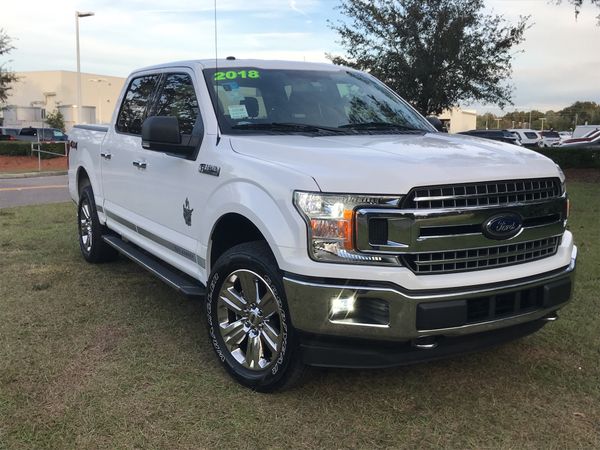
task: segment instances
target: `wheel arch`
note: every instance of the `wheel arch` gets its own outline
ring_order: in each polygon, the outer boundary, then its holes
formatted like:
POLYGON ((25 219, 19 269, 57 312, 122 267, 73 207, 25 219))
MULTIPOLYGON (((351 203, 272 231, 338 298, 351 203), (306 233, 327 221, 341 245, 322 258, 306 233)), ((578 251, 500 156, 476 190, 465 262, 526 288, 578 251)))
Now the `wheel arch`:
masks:
POLYGON ((213 267, 219 257, 229 249, 236 245, 249 242, 258 241, 263 241, 270 246, 265 236, 253 222, 243 215, 235 212, 230 212, 222 215, 215 223, 211 231, 207 255, 207 262, 209 271, 213 267))
POLYGON ((254 240, 266 241, 280 269, 286 264, 280 250, 284 248, 305 246, 306 232, 306 226, 299 214, 294 210, 291 202, 292 196, 289 192, 289 201, 279 200, 260 186, 249 183, 228 183, 227 189, 221 189, 213 195, 207 204, 205 211, 211 211, 213 219, 207 220, 206 225, 201 235, 201 240, 206 246, 207 275, 218 256, 224 249, 223 240, 219 241, 217 233, 227 229, 231 235, 240 234, 248 240, 238 241, 241 237, 234 236, 230 238, 229 242, 239 243, 254 240), (289 203, 289 208, 282 207, 282 202, 289 203))

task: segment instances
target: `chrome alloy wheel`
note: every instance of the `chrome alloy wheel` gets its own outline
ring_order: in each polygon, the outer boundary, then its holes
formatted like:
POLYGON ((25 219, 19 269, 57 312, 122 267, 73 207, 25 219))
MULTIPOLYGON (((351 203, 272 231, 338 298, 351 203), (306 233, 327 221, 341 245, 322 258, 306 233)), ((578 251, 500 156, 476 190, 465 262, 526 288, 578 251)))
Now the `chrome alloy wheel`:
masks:
POLYGON ((92 225, 93 227, 91 208, 89 203, 87 200, 83 200, 80 209, 79 226, 80 238, 83 246, 85 250, 89 253, 92 248, 92 225))
POLYGON ((220 334, 228 350, 235 360, 246 368, 257 371, 266 369, 277 361, 282 349, 283 331, 282 325, 283 321, 279 302, 269 284, 261 277, 250 270, 241 269, 233 272, 226 278, 220 291, 217 303, 217 314, 220 334))

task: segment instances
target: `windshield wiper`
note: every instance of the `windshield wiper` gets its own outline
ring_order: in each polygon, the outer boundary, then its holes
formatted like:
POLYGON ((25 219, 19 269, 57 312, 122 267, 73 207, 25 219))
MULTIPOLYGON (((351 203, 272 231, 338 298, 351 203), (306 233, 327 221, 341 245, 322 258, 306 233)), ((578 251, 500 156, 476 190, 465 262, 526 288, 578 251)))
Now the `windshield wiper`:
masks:
POLYGON ((284 130, 306 132, 318 132, 322 131, 335 132, 342 132, 339 128, 308 124, 287 122, 271 122, 269 123, 253 123, 233 125, 231 128, 235 129, 260 130, 267 130, 280 131, 284 130))
POLYGON ((389 129, 397 129, 407 131, 415 131, 426 132, 426 130, 421 129, 407 126, 399 124, 387 122, 367 122, 363 123, 349 123, 338 127, 344 129, 366 130, 389 129))

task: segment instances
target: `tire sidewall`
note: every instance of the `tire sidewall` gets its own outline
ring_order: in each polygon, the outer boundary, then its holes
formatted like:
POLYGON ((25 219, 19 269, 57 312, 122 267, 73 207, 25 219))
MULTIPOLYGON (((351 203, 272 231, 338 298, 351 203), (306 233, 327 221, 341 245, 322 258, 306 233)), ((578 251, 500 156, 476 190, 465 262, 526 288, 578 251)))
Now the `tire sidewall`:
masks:
POLYGON ((218 260, 209 278, 207 286, 206 311, 209 338, 217 356, 227 371, 241 384, 256 390, 269 391, 276 389, 284 380, 287 370, 293 361, 295 351, 295 338, 285 297, 281 276, 276 269, 259 257, 245 253, 236 254, 228 252, 218 260), (281 312, 282 349, 275 363, 267 369, 260 371, 256 371, 245 368, 235 360, 227 348, 219 331, 216 305, 221 287, 230 274, 238 269, 245 269, 250 270, 262 277, 272 290, 281 312))
POLYGON ((81 192, 78 207, 78 226, 80 226, 82 215, 82 204, 87 201, 90 208, 90 214, 92 222, 92 245, 90 251, 88 252, 83 243, 81 237, 81 232, 78 228, 78 237, 80 249, 84 258, 88 261, 95 261, 98 251, 99 239, 101 239, 101 228, 97 214, 92 188, 88 185, 83 188, 81 192))

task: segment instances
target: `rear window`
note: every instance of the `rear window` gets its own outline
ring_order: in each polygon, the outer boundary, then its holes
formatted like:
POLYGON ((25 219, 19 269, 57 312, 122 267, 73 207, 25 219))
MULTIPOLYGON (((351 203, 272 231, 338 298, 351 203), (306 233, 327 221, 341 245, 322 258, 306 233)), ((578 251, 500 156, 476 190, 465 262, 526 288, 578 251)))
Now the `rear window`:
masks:
POLYGON ((126 93, 118 115, 116 126, 117 131, 125 133, 136 134, 141 134, 142 123, 146 116, 147 107, 156 87, 158 79, 158 75, 148 75, 136 78, 131 81, 126 93))

